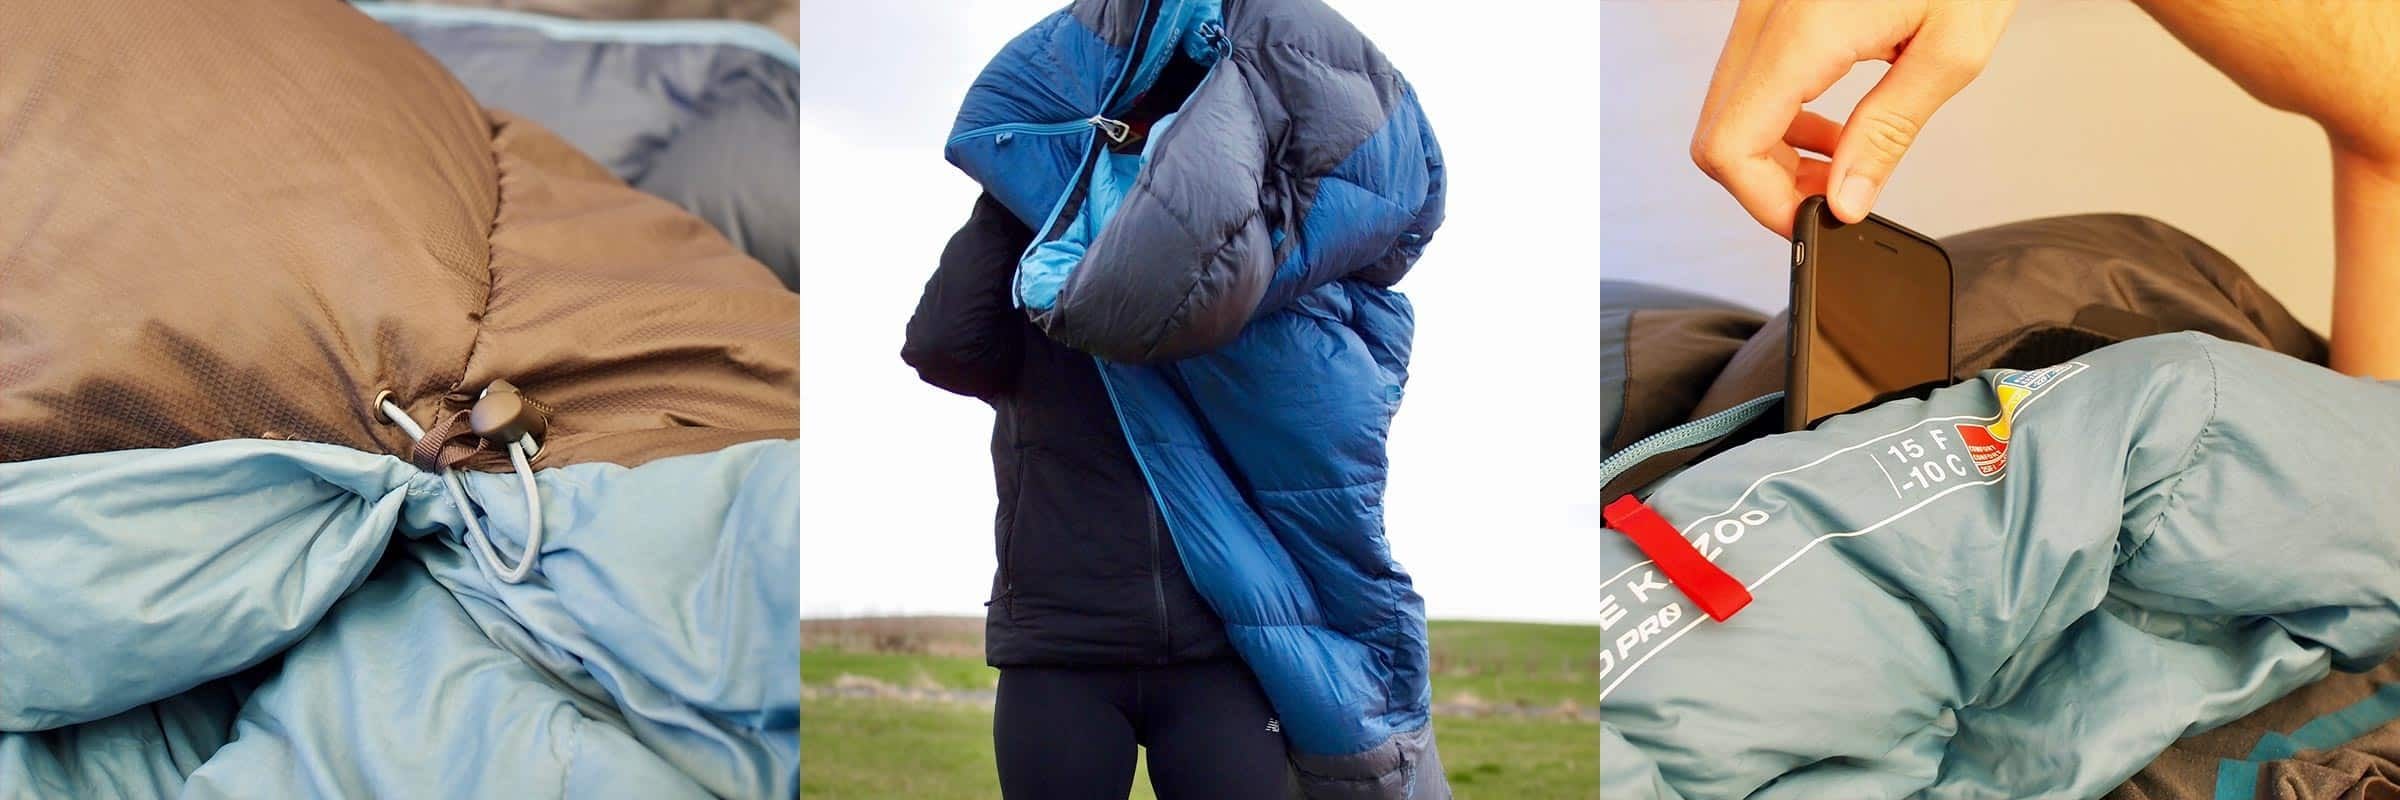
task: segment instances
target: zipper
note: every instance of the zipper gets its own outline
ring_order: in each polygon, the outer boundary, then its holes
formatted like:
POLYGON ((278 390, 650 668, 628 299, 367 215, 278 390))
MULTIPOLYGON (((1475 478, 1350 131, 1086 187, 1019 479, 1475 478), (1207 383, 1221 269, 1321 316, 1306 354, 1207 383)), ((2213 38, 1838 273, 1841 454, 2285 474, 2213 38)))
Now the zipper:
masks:
POLYGON ((1102 149, 1100 137, 1113 133, 1115 142, 1122 142, 1129 129, 1107 115, 1125 101, 1124 94, 1139 69, 1162 7, 1163 0, 1148 0, 1144 3, 1135 38, 1130 44, 1126 62, 1120 70, 1099 112, 1084 120, 1099 132, 1088 144, 1074 175, 1035 237, 1020 254, 1011 278, 1012 308, 1024 309, 1021 293, 1021 275, 1024 258, 1059 234, 1061 212, 1078 200, 1102 149))
MULTIPOLYGON (((1016 620, 1013 611, 1013 598, 1016 593, 1014 561, 1020 524, 1017 517, 1012 515, 1005 530, 1000 532, 999 550, 1000 566, 1000 593, 993 599, 1002 605, 1003 618, 1013 624, 1016 620)), ((1010 502, 1011 509, 1021 509, 1026 475, 1026 453, 1021 448, 1017 453, 1010 502)))
POLYGON ((947 140, 947 146, 954 146, 973 139, 991 136, 1007 136, 1017 134, 1048 136, 1074 133, 1090 128, 1097 129, 1113 143, 1122 143, 1130 133, 1130 126, 1126 123, 1099 114, 1085 119, 1048 123, 1033 123, 1011 122, 984 126, 954 135, 947 140))
POLYGON ((1227 51, 1227 41, 1221 22, 1212 21, 1203 23, 1197 27, 1196 31, 1207 48, 1212 59, 1221 59, 1227 51))
POLYGON ((1169 627, 1163 577, 1162 549, 1158 533, 1167 526, 1159 512, 1165 502, 1159 495, 1152 472, 1140 448, 1136 445, 1133 432, 1128 424, 1114 383, 1109 374, 1109 364, 1095 355, 1093 360, 1129 450, 1133 457, 1152 501, 1149 510, 1153 524, 1149 527, 1154 595, 1158 605, 1160 633, 1171 654, 1172 639, 1169 627))
MULTIPOLYGON (((1013 308, 1025 308, 1020 290, 1023 259, 1060 233, 1062 211, 1079 203, 1103 147, 1102 139, 1121 144, 1131 132, 1129 126, 1108 116, 1129 100, 1124 96, 1143 61, 1162 10, 1163 0, 1147 0, 1143 6, 1136 34, 1128 50, 1126 59, 1098 113, 1081 121, 1044 124, 1006 131, 1000 130, 1016 123, 988 126, 953 137, 952 143, 984 133, 997 134, 1019 132, 1046 134, 1070 133, 1086 126, 1095 132, 1064 192, 1032 240, 1020 254, 1011 278, 1011 299, 1013 308)), ((1172 657, 1172 638, 1164 590, 1162 530, 1167 527, 1160 510, 1163 506, 1151 468, 1135 441, 1107 363, 1095 355, 1094 362, 1116 418, 1151 499, 1149 535, 1153 585, 1161 640, 1172 657)))
POLYGON ((1601 463, 1599 485, 1604 487, 1619 475, 1651 457, 1724 437, 1757 419, 1785 395, 1777 391, 1753 399, 1703 418, 1684 423, 1644 438, 1627 448, 1605 458, 1601 463))
POLYGON ((1172 659, 1175 651, 1166 596, 1164 590, 1162 552, 1160 533, 1163 523, 1155 501, 1149 505, 1150 523, 1148 527, 1151 555, 1151 563, 1154 593, 1158 614, 1158 625, 1164 650, 1161 659, 1162 663, 1172 659))

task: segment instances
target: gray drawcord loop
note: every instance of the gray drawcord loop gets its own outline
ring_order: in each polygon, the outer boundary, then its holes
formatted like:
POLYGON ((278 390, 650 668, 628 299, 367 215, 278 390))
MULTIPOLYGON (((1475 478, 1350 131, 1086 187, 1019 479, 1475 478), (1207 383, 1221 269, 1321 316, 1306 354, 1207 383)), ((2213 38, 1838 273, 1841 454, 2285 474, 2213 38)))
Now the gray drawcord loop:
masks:
MULTIPOLYGON (((507 444, 508 454, 523 491, 528 511, 526 545, 513 566, 502 560, 467 502, 464 487, 454 472, 447 464, 437 465, 449 499, 468 527, 468 544, 500 581, 512 584, 522 582, 538 563, 544 533, 539 494, 528 459, 528 452, 537 450, 538 446, 530 434, 523 434, 507 444)), ((379 393, 375 401, 386 419, 421 443, 427 434, 406 412, 389 399, 389 392, 379 393)))

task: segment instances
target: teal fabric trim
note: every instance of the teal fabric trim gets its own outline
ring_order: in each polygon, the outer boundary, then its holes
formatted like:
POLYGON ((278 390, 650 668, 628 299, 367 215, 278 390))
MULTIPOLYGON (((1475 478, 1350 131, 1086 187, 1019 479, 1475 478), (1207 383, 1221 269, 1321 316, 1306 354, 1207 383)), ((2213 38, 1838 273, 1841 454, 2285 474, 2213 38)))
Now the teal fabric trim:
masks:
POLYGON ((2218 800, 2252 800, 2255 796, 2256 786, 2258 781, 2259 765, 2253 762, 2227 759, 2221 761, 2216 783, 2214 797, 2218 800))
MULTIPOLYGON (((2278 744, 2293 746, 2291 753, 2276 757, 2283 758, 2303 750, 2323 749, 2343 745, 2400 718, 2400 684, 2388 684, 2378 688, 2374 694, 2340 710, 2309 722, 2287 737, 2280 734, 2269 734, 2278 744)), ((2258 758, 2259 753, 2253 752, 2253 760, 2268 760, 2258 758)), ((2260 745, 2265 746, 2269 740, 2262 738, 2260 745)))
POLYGON ((474 24, 529 27, 556 39, 647 44, 694 44, 735 46, 761 52, 798 70, 800 57, 796 46, 769 28, 749 22, 729 20, 661 20, 615 21, 577 20, 524 12, 468 7, 430 6, 383 2, 358 2, 355 7, 380 20, 404 20, 436 24, 474 24))
POLYGON ((2400 718, 2400 684, 2386 684, 2360 701, 2310 721, 2289 734, 2270 732, 2262 735, 2245 760, 2225 760, 2221 762, 2215 796, 2221 800, 2253 797, 2261 766, 2266 762, 2294 757, 2302 752, 2340 746, 2400 718))

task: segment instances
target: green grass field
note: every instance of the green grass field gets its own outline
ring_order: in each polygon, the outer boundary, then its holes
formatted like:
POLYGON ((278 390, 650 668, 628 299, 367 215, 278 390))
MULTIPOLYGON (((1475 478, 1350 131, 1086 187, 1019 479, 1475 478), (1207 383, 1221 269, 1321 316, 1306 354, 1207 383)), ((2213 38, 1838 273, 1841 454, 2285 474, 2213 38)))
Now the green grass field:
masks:
MULTIPOLYGON (((998 673, 982 663, 974 627, 955 620, 814 620, 804 624, 803 683, 813 692, 803 700, 802 797, 826 800, 858 798, 996 798, 988 702, 974 701, 995 686, 998 673), (852 690, 840 697, 819 691, 836 685, 852 690)), ((1587 626, 1438 621, 1431 624, 1435 666, 1436 730, 1453 789, 1462 798, 1588 798, 1596 793, 1597 725, 1572 710, 1590 708, 1597 693, 1598 630, 1587 626)), ((1137 776, 1132 798, 1153 798, 1144 778, 1137 776)))

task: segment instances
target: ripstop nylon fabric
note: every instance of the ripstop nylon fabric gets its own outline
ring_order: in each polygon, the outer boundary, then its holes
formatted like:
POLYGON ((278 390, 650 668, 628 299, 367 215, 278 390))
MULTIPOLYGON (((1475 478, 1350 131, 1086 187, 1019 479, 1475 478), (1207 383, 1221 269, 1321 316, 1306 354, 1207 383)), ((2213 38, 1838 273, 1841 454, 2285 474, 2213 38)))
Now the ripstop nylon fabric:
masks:
MULTIPOLYGON (((639 792, 649 796, 781 797, 797 792, 796 469, 797 299, 763 266, 676 205, 630 188, 546 129, 479 105, 431 57, 343 3, 0 1, 0 180, 17 189, 0 198, 0 797, 521 796, 639 792), (373 405, 385 390, 415 420, 451 415, 500 378, 554 411, 533 466, 544 536, 538 568, 522 584, 499 582, 460 539, 467 525, 434 476, 403 461, 413 442, 373 405)), ((461 466, 468 506, 504 551, 525 548, 529 507, 505 456, 490 448, 461 466)))

